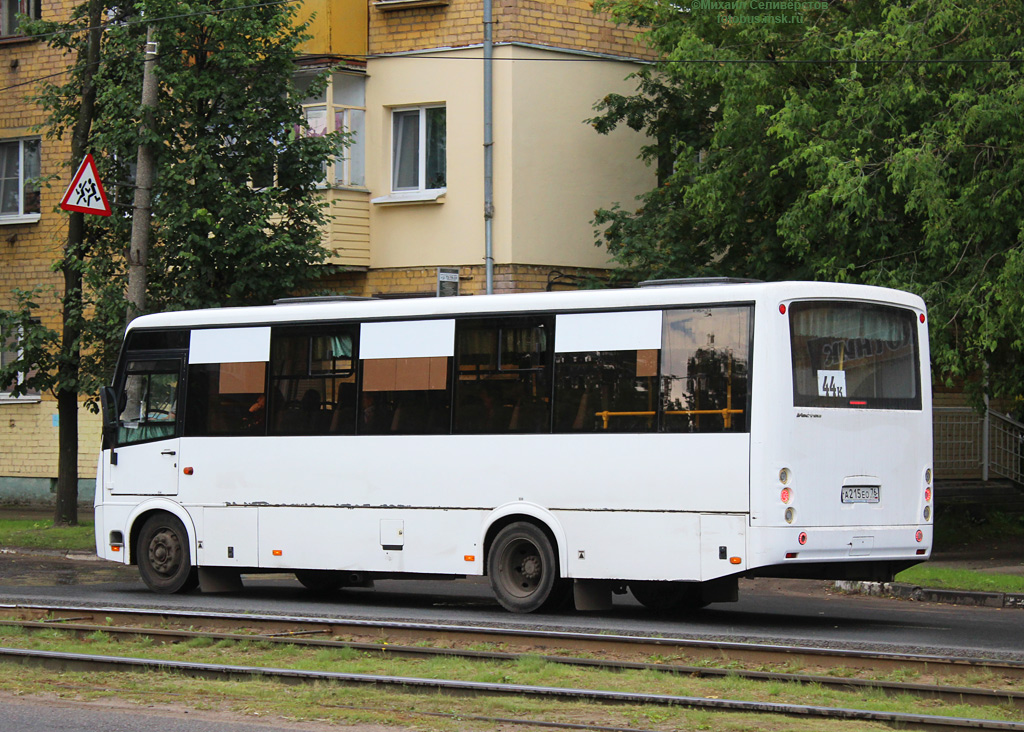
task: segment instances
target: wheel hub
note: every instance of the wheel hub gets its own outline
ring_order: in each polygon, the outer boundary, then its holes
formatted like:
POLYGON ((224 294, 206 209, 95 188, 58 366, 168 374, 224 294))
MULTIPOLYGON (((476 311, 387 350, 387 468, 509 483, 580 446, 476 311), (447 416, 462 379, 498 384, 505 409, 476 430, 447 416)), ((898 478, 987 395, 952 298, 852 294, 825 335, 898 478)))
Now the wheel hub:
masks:
POLYGON ((148 556, 153 570, 163 575, 169 575, 175 572, 181 560, 181 547, 178 538, 173 532, 163 531, 154 536, 149 546, 148 556))
POLYGON ((520 573, 523 578, 529 581, 535 581, 540 577, 542 570, 542 564, 539 556, 535 555, 531 555, 524 558, 520 567, 520 573))

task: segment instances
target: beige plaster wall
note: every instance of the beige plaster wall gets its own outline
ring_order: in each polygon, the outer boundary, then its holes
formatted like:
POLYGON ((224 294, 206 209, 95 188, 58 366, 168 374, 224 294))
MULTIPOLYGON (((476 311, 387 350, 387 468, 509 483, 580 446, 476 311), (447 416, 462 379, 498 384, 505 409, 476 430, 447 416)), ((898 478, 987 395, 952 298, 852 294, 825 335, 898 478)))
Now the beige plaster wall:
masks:
POLYGON ((626 76, 637 69, 635 64, 591 57, 574 56, 526 47, 503 48, 500 52, 521 59, 505 63, 510 69, 510 89, 503 90, 503 98, 509 98, 511 129, 502 131, 502 141, 508 140, 508 154, 502 149, 504 165, 512 167, 507 260, 519 263, 597 267, 610 266, 605 248, 594 246, 594 210, 618 202, 627 209, 635 206, 635 196, 656 186, 656 173, 637 158, 645 137, 623 126, 609 135, 600 135, 585 120, 596 115, 592 105, 611 92, 626 94, 635 92, 635 82, 624 81, 626 76))
MULTIPOLYGON (((633 87, 622 79, 636 66, 628 63, 518 46, 498 46, 494 53, 494 262, 589 267, 608 267, 605 251, 593 246, 593 210, 619 201, 628 206, 636 195, 654 186, 654 173, 636 158, 643 139, 629 130, 601 136, 583 121, 593 114, 593 102, 611 91, 628 92, 633 87)), ((368 62, 367 101, 367 170, 372 199, 390 193, 390 109, 397 106, 444 102, 447 107, 447 194, 437 203, 390 205, 370 204, 371 268, 479 264, 484 258, 482 64, 480 48, 374 59, 368 62)))
POLYGON ((372 199, 390 194, 391 149, 390 112, 393 107, 444 102, 447 116, 447 192, 442 202, 393 205, 370 204, 371 267, 433 266, 456 263, 476 263, 483 257, 483 226, 482 85, 482 75, 479 48, 442 53, 369 59, 367 66, 367 183, 372 199))

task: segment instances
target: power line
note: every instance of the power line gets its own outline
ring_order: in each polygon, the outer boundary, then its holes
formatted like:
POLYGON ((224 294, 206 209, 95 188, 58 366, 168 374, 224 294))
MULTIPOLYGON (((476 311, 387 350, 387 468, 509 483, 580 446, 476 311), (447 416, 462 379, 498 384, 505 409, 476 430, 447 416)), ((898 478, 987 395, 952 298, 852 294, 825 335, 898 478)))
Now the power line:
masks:
MULTIPOLYGON (((844 60, 840 59, 661 59, 649 60, 633 58, 605 56, 580 56, 557 58, 519 57, 494 57, 494 62, 596 63, 617 62, 630 62, 650 65, 671 64, 742 65, 807 65, 830 66, 855 65, 947 65, 1010 64, 1024 59, 987 58, 975 59, 875 59, 860 58, 844 60)), ((391 55, 381 54, 338 54, 346 59, 363 60, 415 58, 421 60, 483 61, 482 57, 453 56, 431 53, 429 49, 391 55)), ((67 73, 69 68, 59 72, 0 88, 1 92, 32 84, 67 73)), ((294 0, 283 0, 279 2, 262 4, 267 5, 283 4, 294 0)), ((183 45, 175 51, 188 50, 183 45)), ((189 14, 175 17, 186 17, 199 14, 189 14)))

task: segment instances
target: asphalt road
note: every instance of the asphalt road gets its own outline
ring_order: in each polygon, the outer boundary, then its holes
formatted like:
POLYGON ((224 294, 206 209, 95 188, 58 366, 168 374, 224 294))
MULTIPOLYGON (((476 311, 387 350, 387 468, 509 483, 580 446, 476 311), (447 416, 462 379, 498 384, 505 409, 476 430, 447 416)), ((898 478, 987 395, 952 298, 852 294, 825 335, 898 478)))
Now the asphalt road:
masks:
POLYGON ((242 592, 218 594, 155 595, 143 586, 133 569, 106 562, 22 555, 0 554, 0 603, 68 604, 226 611, 443 623, 491 625, 618 633, 657 633, 667 636, 766 641, 774 643, 944 654, 1024 660, 1024 611, 942 605, 836 593, 830 583, 801 580, 740 580, 740 602, 716 604, 685 617, 658 617, 646 611, 628 595, 617 596, 612 611, 599 614, 571 612, 518 616, 503 611, 493 599, 486 583, 478 580, 438 581, 381 581, 372 589, 350 589, 326 596, 312 594, 287 575, 247 576, 242 592))

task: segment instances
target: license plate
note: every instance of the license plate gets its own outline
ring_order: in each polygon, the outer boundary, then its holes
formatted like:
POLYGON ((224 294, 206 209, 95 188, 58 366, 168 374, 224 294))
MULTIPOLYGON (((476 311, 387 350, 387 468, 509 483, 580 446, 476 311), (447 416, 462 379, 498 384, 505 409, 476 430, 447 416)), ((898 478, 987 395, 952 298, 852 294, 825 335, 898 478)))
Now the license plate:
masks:
POLYGON ((878 503, 880 500, 880 486, 842 486, 841 501, 844 503, 878 503))

